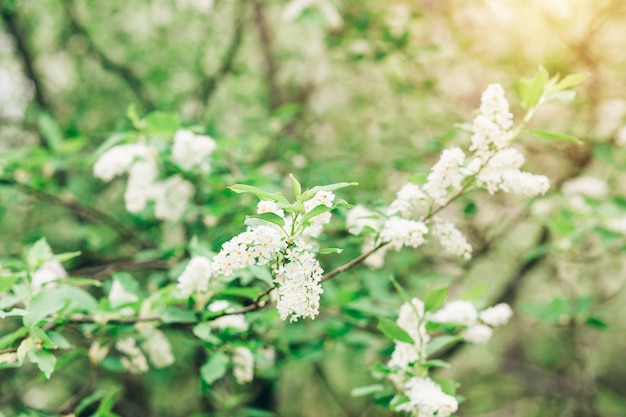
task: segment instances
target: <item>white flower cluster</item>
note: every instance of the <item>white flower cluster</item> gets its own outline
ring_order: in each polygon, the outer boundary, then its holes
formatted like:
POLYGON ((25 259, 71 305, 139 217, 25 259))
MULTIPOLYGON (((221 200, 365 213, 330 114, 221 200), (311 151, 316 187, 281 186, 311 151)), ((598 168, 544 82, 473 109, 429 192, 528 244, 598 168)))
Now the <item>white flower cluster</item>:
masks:
POLYGON ((172 351, 172 347, 169 341, 163 332, 159 330, 153 325, 149 323, 138 323, 135 326, 140 334, 144 339, 141 345, 142 349, 147 354, 150 361, 155 368, 163 368, 172 365, 175 361, 172 351))
POLYGON ((422 301, 416 298, 412 298, 411 303, 404 303, 401 307, 397 321, 398 326, 405 330, 414 341, 412 344, 399 341, 395 341, 395 347, 388 365, 391 368, 396 368, 401 376, 410 369, 412 364, 417 362, 426 357, 426 346, 430 338, 426 330, 426 318, 424 312, 424 305, 422 301))
POLYGON ((410 182, 404 185, 386 211, 378 215, 387 221, 375 221, 375 214, 358 205, 347 217, 349 232, 356 234, 362 233, 367 226, 378 233, 378 238, 373 234, 364 242, 363 251, 371 250, 381 243, 390 243, 379 250, 376 257, 370 256, 365 262, 371 266, 379 266, 388 247, 398 250, 404 246, 419 247, 429 232, 436 236, 447 252, 467 259, 471 258, 472 248, 461 232, 450 222, 431 216, 449 203, 470 185, 485 189, 491 194, 500 191, 514 193, 530 197, 545 193, 549 187, 548 177, 520 171, 525 157, 518 151, 508 146, 511 139, 512 117, 502 86, 492 83, 482 94, 479 114, 474 118, 470 149, 473 153, 468 156, 457 146, 444 150, 439 160, 431 169, 424 184, 420 185, 410 182))
POLYGON ((466 327, 462 334, 466 342, 481 344, 488 342, 491 338, 493 333, 493 327, 498 327, 507 323, 512 315, 512 309, 505 303, 501 303, 495 306, 489 308, 479 313, 476 308, 471 302, 459 300, 448 303, 441 309, 431 315, 430 321, 442 323, 452 323, 466 327))
POLYGON ((454 397, 444 393, 439 385, 429 378, 412 377, 403 384, 403 391, 409 400, 396 407, 396 411, 405 411, 410 413, 415 417, 447 417, 458 410, 458 402, 454 397))
POLYGON ((216 147, 215 141, 210 136, 197 135, 189 130, 179 130, 175 135, 172 150, 172 158, 176 164, 185 169, 190 169, 204 162, 207 166, 202 168, 208 170, 208 162, 205 161, 206 157, 212 154, 216 147))
MULTIPOLYGON (((313 252, 313 248, 301 238, 292 240, 285 230, 290 230, 293 220, 291 216, 286 216, 276 203, 271 201, 260 201, 257 207, 257 213, 274 213, 286 222, 283 228, 273 224, 265 224, 252 227, 223 244, 221 250, 212 260, 193 260, 178 280, 178 287, 182 295, 188 296, 195 292, 207 292, 210 276, 232 276, 237 270, 253 265, 270 265, 278 288, 277 308, 283 321, 290 316, 290 321, 296 321, 301 317, 314 318, 319 312, 319 298, 323 290, 321 286, 323 271, 313 252)), ((331 215, 328 211, 312 217, 303 228, 301 234, 305 236, 318 236, 324 224, 329 223, 331 215)), ((335 196, 332 192, 320 191, 311 199, 305 202, 304 206, 307 213, 319 206, 332 207, 335 196)))
POLYGON ((440 219, 436 217, 433 220, 433 225, 431 228, 431 232, 433 236, 437 237, 440 243, 448 253, 467 259, 471 259, 472 247, 467 241, 465 237, 456 227, 454 223, 440 219))
POLYGON ((479 312, 472 303, 465 301, 451 301, 435 313, 425 313, 424 302, 414 297, 410 303, 405 303, 401 306, 396 323, 412 338, 413 343, 395 341, 394 350, 388 363, 389 372, 388 377, 401 395, 409 399, 396 406, 395 411, 405 411, 416 417, 446 417, 457 411, 458 403, 454 397, 443 392, 440 386, 425 375, 422 365, 428 360, 426 348, 430 338, 426 328, 427 323, 448 323, 462 326, 462 335, 467 342, 484 343, 492 337, 492 328, 506 324, 512 315, 510 307, 504 302, 479 312))
POLYGON ((177 287, 183 296, 189 296, 195 292, 204 292, 208 291, 210 279, 213 273, 213 268, 211 263, 207 258, 200 256, 195 256, 190 261, 183 272, 179 277, 177 287))
POLYGON ((124 355, 121 359, 122 365, 130 372, 134 374, 146 373, 149 369, 148 362, 144 353, 145 352, 155 368, 162 368, 172 365, 175 361, 169 341, 165 335, 153 325, 149 323, 138 323, 135 326, 142 340, 140 349, 135 338, 131 337, 127 337, 116 342, 115 346, 118 351, 124 355))
POLYGON ((135 339, 131 337, 127 337, 116 342, 115 346, 118 351, 125 354, 121 359, 122 364, 130 373, 137 374, 147 372, 149 368, 146 357, 136 343, 135 339))
MULTIPOLYGON (((210 322, 212 327, 219 330, 230 329, 240 332, 246 332, 249 328, 249 324, 245 320, 244 314, 231 314, 229 315, 222 316, 215 319, 210 322)), ((228 302, 224 300, 220 300, 210 303, 207 309, 212 312, 218 312, 226 310, 229 306, 228 302)))
POLYGON ((388 365, 391 371, 389 378, 394 384, 409 400, 397 406, 395 410, 408 412, 415 416, 421 417, 430 416, 448 416, 457 410, 458 404, 455 398, 442 392, 441 387, 427 377, 413 376, 414 365, 426 361, 426 346, 430 339, 426 329, 428 318, 424 311, 424 303, 420 300, 414 297, 410 303, 405 303, 401 306, 397 322, 398 326, 405 330, 413 340, 413 343, 395 341, 395 347, 388 365))
POLYGON ((51 288, 55 286, 57 281, 68 277, 67 272, 59 261, 55 260, 48 260, 39 267, 32 275, 31 288, 34 293, 38 292, 44 288, 51 288))
POLYGON ((254 357, 251 351, 245 347, 236 347, 233 352, 232 360, 233 366, 233 374, 238 384, 243 384, 252 381, 254 376, 254 357))
MULTIPOLYGON (((138 213, 145 209, 148 202, 154 201, 155 218, 174 221, 182 216, 188 205, 189 200, 194 194, 193 185, 177 174, 163 180, 158 180, 159 173, 156 155, 157 151, 145 144, 125 144, 111 148, 100 156, 94 166, 94 176, 108 182, 117 176, 128 173, 128 180, 124 197, 126 209, 132 213, 138 213)), ((216 146, 214 140, 207 136, 197 135, 189 131, 181 130, 176 133, 172 149, 172 158, 175 163, 182 168, 188 170, 200 165, 205 171, 210 168, 206 159, 214 150, 216 146)))
POLYGON ((118 279, 114 279, 108 296, 109 302, 112 308, 117 308, 122 305, 138 301, 138 297, 136 295, 129 292, 124 288, 122 284, 118 279))

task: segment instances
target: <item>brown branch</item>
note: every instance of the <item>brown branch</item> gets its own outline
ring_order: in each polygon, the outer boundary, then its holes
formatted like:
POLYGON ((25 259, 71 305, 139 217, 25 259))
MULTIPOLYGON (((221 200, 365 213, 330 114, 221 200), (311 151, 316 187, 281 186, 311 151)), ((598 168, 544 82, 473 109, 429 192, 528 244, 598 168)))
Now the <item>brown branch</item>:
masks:
POLYGON ((88 50, 95 59, 101 64, 103 68, 119 76, 128 86, 133 92, 146 110, 151 110, 155 108, 154 102, 150 97, 139 77, 135 74, 131 68, 115 61, 105 54, 102 49, 98 47, 87 29, 80 21, 74 6, 74 0, 64 0, 64 4, 67 17, 71 27, 74 33, 83 37, 86 43, 88 50))
POLYGON ((73 276, 88 276, 96 280, 100 280, 105 278, 118 271, 123 270, 152 269, 169 269, 173 267, 173 263, 168 261, 160 260, 134 261, 135 260, 122 260, 92 267, 83 268, 71 271, 73 276))
POLYGON ((22 191, 39 199, 68 209, 76 215, 80 219, 85 219, 100 223, 106 226, 117 233, 121 237, 136 243, 143 249, 154 248, 154 244, 140 236, 133 230, 107 214, 96 209, 80 203, 73 197, 60 197, 42 190, 32 187, 28 185, 19 183, 13 180, 0 178, 0 185, 7 185, 14 186, 22 191))
POLYGON ((216 90, 220 81, 232 71, 234 61, 242 43, 243 37, 245 7, 246 1, 240 0, 235 7, 233 23, 233 33, 228 47, 225 52, 220 66, 214 74, 206 78, 199 88, 199 96, 200 102, 206 104, 216 90))
POLYGON ((259 0, 253 0, 254 12, 254 20, 258 32, 261 49, 265 63, 265 76, 268 89, 270 110, 275 110, 282 105, 283 101, 277 80, 278 66, 272 50, 273 43, 269 27, 265 15, 263 2, 259 0))
POLYGON ((32 52, 27 40, 15 9, 11 10, 10 6, 4 6, 2 9, 2 19, 9 32, 14 39, 26 74, 33 84, 35 96, 35 100, 41 109, 50 110, 50 105, 43 88, 42 82, 35 68, 34 62, 35 60, 32 52))

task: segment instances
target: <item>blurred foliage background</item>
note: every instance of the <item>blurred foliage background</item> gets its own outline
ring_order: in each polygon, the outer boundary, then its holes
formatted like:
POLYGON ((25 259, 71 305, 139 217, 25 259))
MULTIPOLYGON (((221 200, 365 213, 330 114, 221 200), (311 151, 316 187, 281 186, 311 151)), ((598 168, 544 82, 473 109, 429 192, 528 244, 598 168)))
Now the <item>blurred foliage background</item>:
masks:
MULTIPOLYGON (((436 247, 398 253, 380 271, 359 267, 326 284, 319 319, 290 325, 255 316, 278 346, 276 364, 245 390, 226 382, 199 396, 197 344, 184 332, 170 331, 178 364, 140 377, 104 371, 97 376, 103 385, 122 384, 115 410, 122 415, 379 416, 390 414, 367 399, 350 397, 351 388, 371 383, 370 366, 390 353, 391 346, 367 330, 367 313, 395 309, 401 304, 388 278, 392 274, 416 297, 435 285, 450 284, 452 294, 483 286, 486 303, 510 302, 516 318, 486 346, 459 346, 444 354, 454 367, 440 372, 461 382, 460 392, 468 398, 458 416, 626 416, 626 364, 619 359, 626 348, 624 231, 626 196, 624 166, 626 158, 626 3, 622 0, 410 0, 228 0, 57 0, 5 0, 1 2, 0 75, 0 258, 15 256, 44 234, 55 251, 83 251, 67 268, 75 276, 102 277, 125 268, 141 279, 146 288, 173 279, 167 270, 186 255, 191 237, 213 252, 240 230, 244 214, 251 212, 256 201, 225 189, 237 181, 280 190, 292 171, 305 186, 353 180, 361 185, 340 192, 351 203, 389 202, 406 179, 426 173, 443 148, 455 143, 465 147, 470 136, 457 125, 470 120, 486 84, 500 82, 508 92, 514 113, 521 114, 515 94, 518 79, 532 75, 541 64, 552 73, 590 73, 572 104, 547 104, 533 122, 534 128, 567 132, 581 137, 583 144, 541 141, 527 134, 521 141, 531 171, 549 176, 553 187, 548 196, 529 203, 509 196, 472 195, 446 211, 470 237, 476 255, 467 263, 445 257, 436 247), (121 183, 104 184, 91 177, 97 148, 110 138, 133 130, 128 116, 156 110, 176 113, 184 126, 198 126, 217 140, 220 154, 209 177, 198 179, 200 190, 187 221, 170 225, 124 211, 121 183), (574 195, 560 191, 561 184, 587 174, 608 184, 596 195, 574 195)), ((21 371, 5 370, 0 378, 0 411, 13 416, 28 407, 55 414, 63 410, 64 402, 84 385, 88 361, 79 355, 50 384, 21 371)), ((342 221, 336 219, 325 238, 330 246, 345 247, 345 253, 323 258, 325 270, 359 254, 359 240, 344 233, 342 221)))

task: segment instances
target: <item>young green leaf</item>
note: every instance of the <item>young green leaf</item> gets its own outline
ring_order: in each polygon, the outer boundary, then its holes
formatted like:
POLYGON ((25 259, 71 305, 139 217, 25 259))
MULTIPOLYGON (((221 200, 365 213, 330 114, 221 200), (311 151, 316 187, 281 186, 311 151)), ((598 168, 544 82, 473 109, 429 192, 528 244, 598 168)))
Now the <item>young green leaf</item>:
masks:
POLYGON ((381 384, 372 384, 374 385, 365 386, 352 389, 351 394, 352 397, 360 397, 369 395, 383 391, 386 388, 381 384))
POLYGON ((28 357, 31 362, 37 365, 42 372, 43 372, 47 379, 49 379, 55 367, 57 359, 52 353, 46 350, 39 350, 33 349, 28 352, 28 357))
POLYGON ((279 202, 288 205, 290 204, 288 200, 279 192, 274 193, 270 193, 263 190, 257 187, 252 186, 243 184, 236 184, 229 187, 233 192, 240 193, 251 193, 257 196, 260 200, 273 201, 279 202))
POLYGON ((578 73, 576 74, 571 74, 567 76, 555 85, 553 91, 559 91, 568 89, 577 85, 581 83, 590 76, 586 73, 578 73))
POLYGON ((302 189, 301 185, 298 181, 293 175, 294 174, 289 174, 292 184, 292 190, 294 197, 295 201, 299 199, 302 193, 302 189))
POLYGON ((330 211, 334 208, 323 205, 318 205, 311 210, 305 213, 303 217, 299 220, 303 223, 307 222, 314 217, 330 211))
POLYGON ((27 255, 27 261, 30 271, 34 271, 39 268, 39 266, 48 260, 52 257, 52 251, 45 238, 42 237, 28 250, 27 255))
POLYGON ((379 318, 378 329, 386 336, 391 339, 406 343, 410 343, 413 344, 414 342, 410 335, 407 332, 394 322, 388 319, 384 318, 379 318))
POLYGON ((258 214, 248 215, 247 217, 259 219, 280 226, 278 227, 282 227, 285 225, 285 221, 283 218, 276 214, 272 212, 268 212, 264 213, 260 213, 258 214))
POLYGON ((343 252, 343 249, 339 248, 325 248, 318 251, 318 254, 329 254, 334 253, 338 254, 343 252))
POLYGON ((428 368, 438 367, 445 368, 449 368, 451 367, 450 363, 440 359, 432 359, 422 364, 423 367, 428 368))
POLYGON ((427 346, 426 350, 427 356, 429 356, 438 351, 446 347, 463 340, 462 336, 458 335, 445 335, 437 337, 430 340, 427 346))
POLYGON ((568 134, 558 132, 554 132, 536 129, 531 129, 530 132, 536 136, 543 139, 547 140, 556 141, 564 141, 573 142, 579 144, 583 142, 576 137, 568 134))
POLYGON ((524 79, 520 82, 519 87, 521 102, 521 106, 525 109, 530 109, 538 104, 543 94, 547 81, 548 83, 549 76, 547 72, 544 68, 540 68, 539 72, 531 79, 524 79))
POLYGON ((359 185, 355 182, 349 183, 345 182, 341 182, 322 186, 316 186, 304 192, 302 195, 304 201, 307 201, 314 197, 319 191, 333 191, 350 186, 359 185))
POLYGON ((426 312, 435 310, 441 307, 445 302, 447 296, 448 288, 449 287, 445 286, 440 288, 434 289, 428 292, 425 298, 424 304, 424 308, 426 312))
POLYGON ((206 363, 200 368, 200 374, 203 380, 209 385, 216 381, 225 375, 227 371, 230 360, 228 356, 221 352, 216 352, 210 356, 206 363))

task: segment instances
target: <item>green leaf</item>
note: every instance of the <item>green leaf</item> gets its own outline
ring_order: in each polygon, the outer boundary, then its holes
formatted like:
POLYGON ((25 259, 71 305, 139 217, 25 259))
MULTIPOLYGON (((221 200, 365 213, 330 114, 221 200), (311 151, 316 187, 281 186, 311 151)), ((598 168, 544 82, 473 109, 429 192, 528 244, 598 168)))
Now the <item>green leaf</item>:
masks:
POLYGON ((566 90, 579 84, 589 77, 589 73, 578 73, 574 74, 570 74, 557 83, 553 90, 554 91, 566 90))
POLYGON ((592 316, 588 317, 585 323, 587 325, 591 327, 593 327, 600 330, 604 330, 608 328, 608 324, 604 321, 596 317, 592 316))
POLYGON ((126 116, 129 120, 135 129, 141 130, 143 128, 144 124, 142 120, 140 120, 135 104, 131 104, 127 107, 126 116))
POLYGON ((132 143, 138 140, 138 134, 135 132, 124 132, 110 136, 105 142, 100 145, 94 153, 95 157, 98 157, 110 149, 122 143, 132 143))
POLYGON ((448 288, 449 287, 445 286, 440 288, 434 289, 428 292, 425 298, 424 304, 424 308, 426 312, 432 311, 440 308, 445 302, 447 296, 448 288))
POLYGON ((285 221, 283 218, 276 214, 271 212, 265 212, 267 213, 262 213, 250 215, 246 216, 250 218, 260 219, 265 221, 280 226, 278 227, 282 227, 285 225, 285 221))
POLYGON ((294 174, 289 174, 292 184, 292 190, 294 197, 295 200, 298 200, 301 196, 302 192, 302 188, 300 183, 298 181, 293 175, 294 174))
POLYGON ((36 341, 40 341, 43 345, 44 348, 49 349, 56 349, 57 346, 43 330, 37 327, 30 328, 30 336, 32 340, 36 341))
POLYGON ((37 119, 38 129, 45 141, 49 148, 56 152, 62 145, 64 136, 56 120, 50 115, 46 113, 41 113, 37 119))
POLYGON ((459 297, 460 300, 464 300, 469 301, 476 300, 483 296, 486 292, 489 287, 489 283, 485 282, 475 285, 459 297))
POLYGON ((360 397, 369 395, 383 391, 386 387, 381 384, 372 384, 374 385, 365 386, 352 389, 350 395, 353 397, 360 397))
POLYGON ((446 347, 456 343, 463 340, 462 336, 458 335, 444 335, 431 339, 428 344, 426 351, 428 356, 429 356, 438 351, 446 347))
POLYGON ((31 362, 37 365, 39 369, 43 372, 48 380, 54 370, 57 360, 55 356, 50 352, 46 350, 30 350, 28 353, 28 357, 31 362))
POLYGON ((10 346, 17 340, 23 337, 29 333, 29 329, 25 327, 20 327, 12 333, 6 334, 0 338, 0 349, 4 349, 10 346))
POLYGON ((449 363, 443 360, 439 359, 432 359, 422 364, 423 367, 428 368, 438 367, 445 368, 450 368, 451 366, 449 363))
POLYGON ((457 382, 453 380, 447 379, 438 379, 440 380, 435 380, 435 381, 441 388, 444 393, 453 396, 456 394, 456 389, 461 385, 457 382))
POLYGON ((18 308, 13 308, 13 309, 7 312, 0 310, 0 319, 3 319, 7 317, 14 316, 23 316, 29 313, 28 312, 28 311, 18 308))
POLYGON ((160 316, 163 323, 192 323, 197 321, 197 318, 195 312, 190 310, 185 310, 175 307, 168 307, 162 312, 160 316))
POLYGON ((148 135, 153 136, 168 138, 172 137, 179 128, 179 121, 176 114, 159 111, 155 111, 147 115, 143 120, 142 130, 148 135))
POLYGON ((30 314, 24 316, 23 321, 24 325, 29 327, 35 325, 45 318, 53 313, 60 311, 66 305, 66 299, 63 294, 56 291, 52 290, 50 291, 44 291, 40 292, 33 297, 27 306, 26 309, 30 314))
POLYGON ((521 100, 521 106, 525 109, 529 109, 536 106, 539 102, 544 92, 544 89, 549 78, 547 71, 543 68, 540 68, 539 72, 531 79, 525 79, 520 82, 519 89, 521 100))
POLYGON ((203 380, 209 385, 216 381, 225 375, 227 371, 230 360, 228 356, 221 352, 216 352, 210 356, 206 363, 200 368, 200 375, 203 380))
POLYGON ((558 132, 554 132, 536 129, 531 129, 530 132, 536 136, 543 139, 553 141, 565 141, 580 144, 583 142, 576 137, 568 134, 558 132))
POLYGON ((207 342, 218 345, 222 343, 219 338, 212 334, 212 325, 208 322, 204 322, 198 324, 193 327, 193 334, 200 339, 207 342))
POLYGON ((545 97, 545 103, 552 102, 559 102, 568 103, 572 101, 576 96, 576 92, 571 90, 564 91, 558 91, 550 94, 545 97))
POLYGON ((216 293, 215 297, 227 296, 234 297, 246 298, 247 299, 254 300, 263 290, 262 288, 256 287, 249 288, 245 287, 230 287, 216 293))
POLYGON ((408 333, 398 325, 394 322, 388 319, 384 318, 379 318, 379 322, 377 328, 386 336, 391 339, 406 343, 414 344, 414 341, 408 333))
POLYGON ((54 255, 53 258, 54 259, 60 262, 64 262, 68 260, 72 259, 81 255, 81 251, 78 251, 74 252, 70 252, 59 254, 54 255))
POLYGON ((231 189, 233 192, 240 193, 251 193, 257 196, 260 200, 273 201, 280 202, 289 206, 290 202, 279 192, 274 193, 270 193, 263 190, 257 187, 252 186, 243 184, 236 184, 227 188, 231 189))
POLYGON ((301 223, 305 224, 307 222, 314 217, 315 217, 321 214, 331 211, 333 208, 322 204, 315 207, 309 211, 305 213, 303 217, 300 219, 301 223))
POLYGON ((74 411, 74 415, 81 415, 89 406, 98 402, 108 397, 114 396, 121 390, 117 387, 112 387, 114 388, 100 389, 96 391, 92 394, 84 398, 79 404, 74 411))
POLYGON ((39 268, 39 266, 51 258, 53 254, 51 249, 44 237, 42 237, 28 250, 27 255, 27 263, 31 272, 33 272, 39 268))
POLYGON ((325 248, 318 251, 318 254, 330 254, 334 253, 338 254, 343 252, 343 249, 339 248, 325 248))
POLYGON ((411 298, 407 291, 401 286, 393 276, 391 276, 390 279, 395 288, 403 302, 408 303, 412 305, 411 298))
POLYGON ((307 201, 314 197, 319 191, 333 191, 350 186, 355 186, 359 184, 355 182, 348 183, 346 182, 337 183, 321 186, 316 186, 306 191, 302 195, 304 201, 307 201))
POLYGON ((15 283, 19 280, 19 277, 15 276, 0 276, 0 293, 5 292, 11 289, 15 283))

